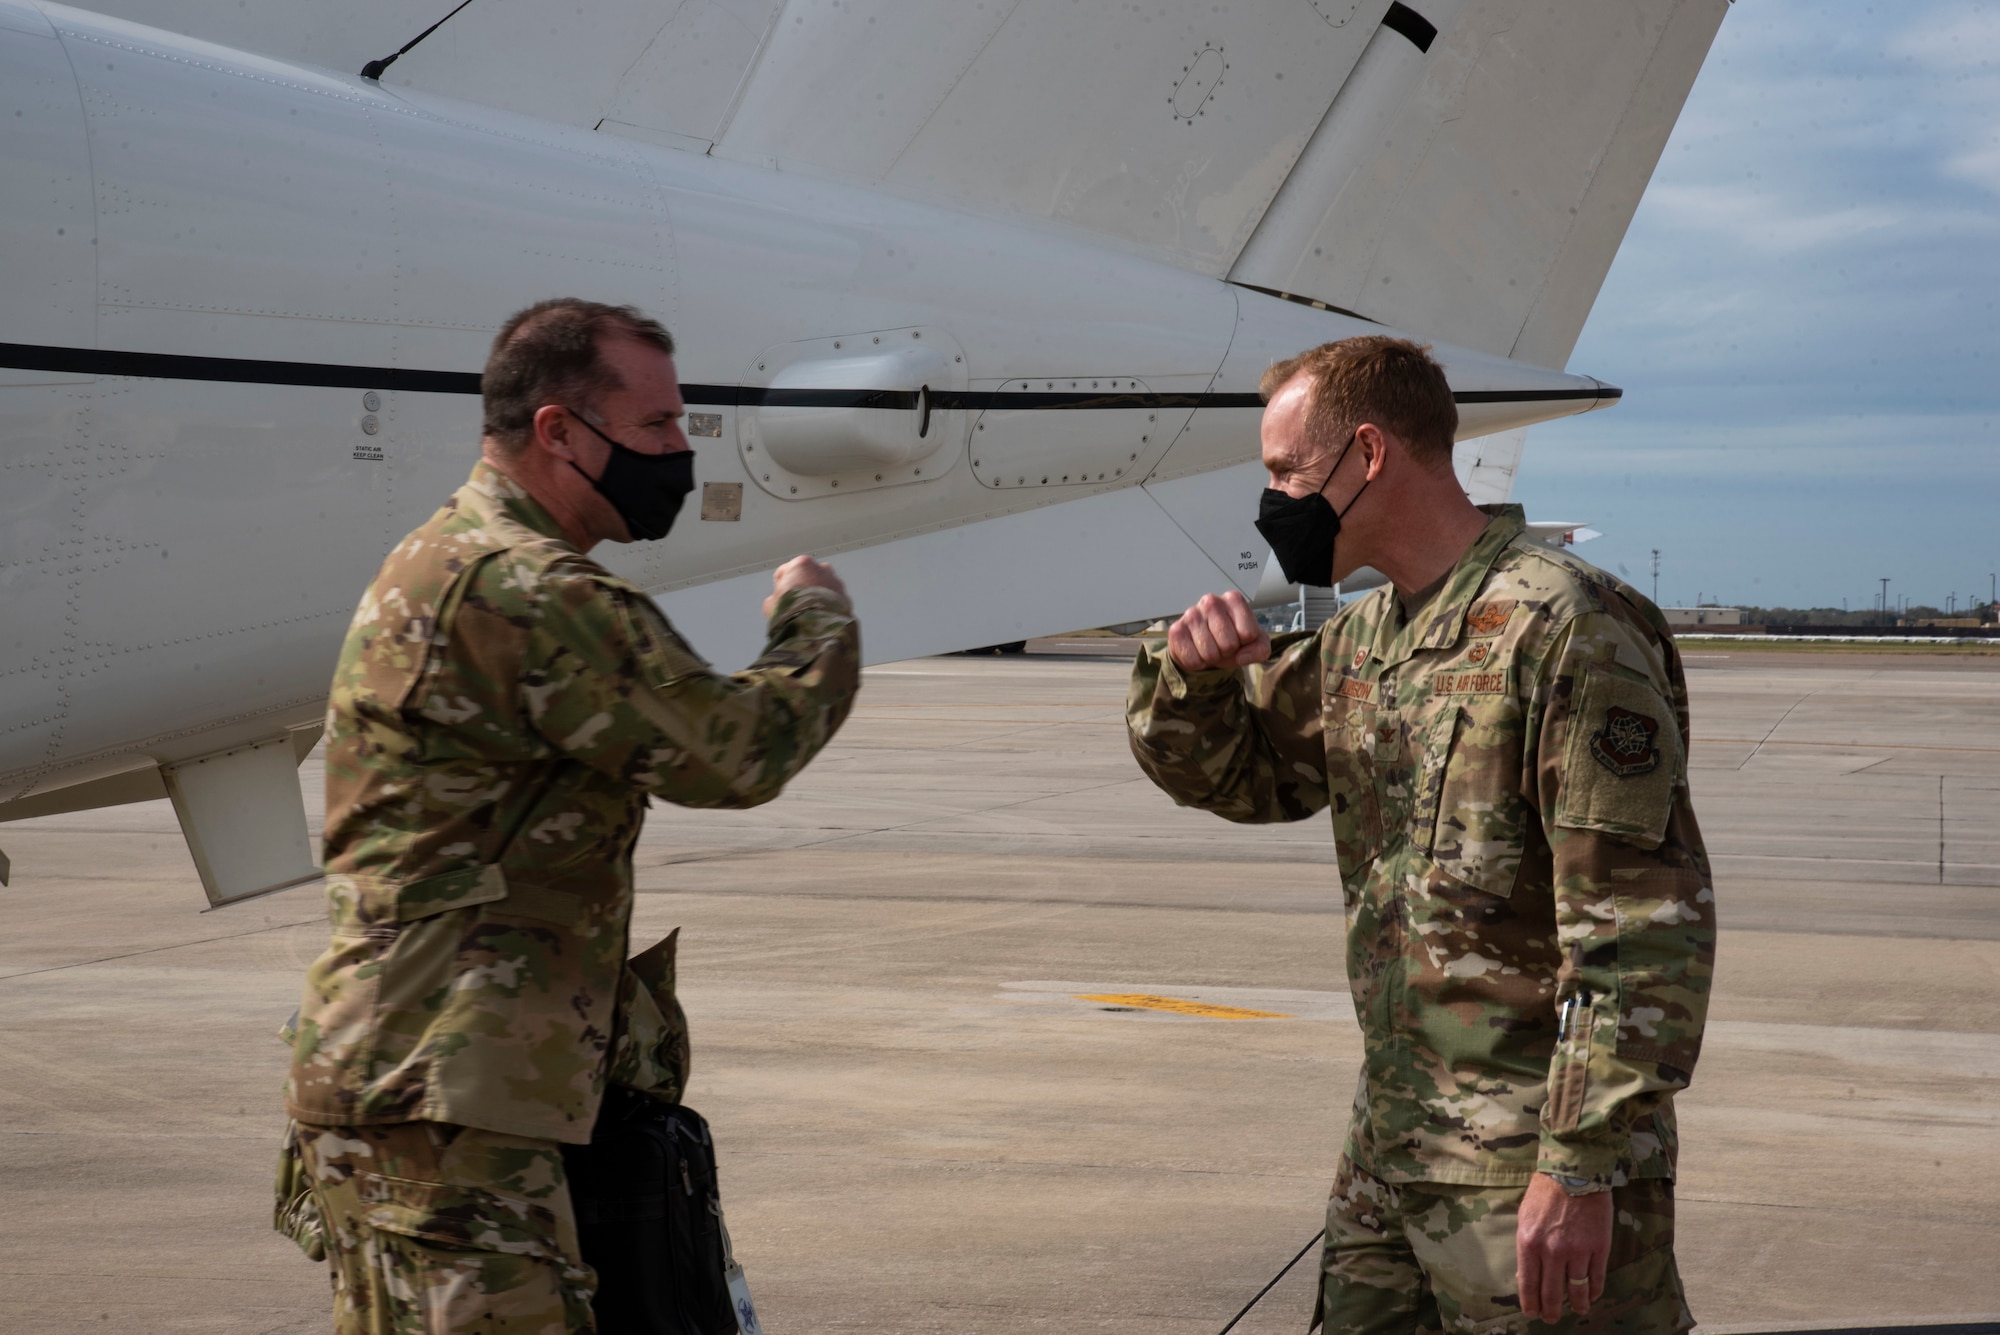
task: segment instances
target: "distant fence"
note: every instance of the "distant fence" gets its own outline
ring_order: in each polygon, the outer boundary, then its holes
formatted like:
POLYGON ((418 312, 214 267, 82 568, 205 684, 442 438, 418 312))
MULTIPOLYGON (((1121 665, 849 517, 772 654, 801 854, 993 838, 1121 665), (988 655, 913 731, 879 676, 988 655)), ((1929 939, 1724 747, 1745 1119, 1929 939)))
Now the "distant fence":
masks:
POLYGON ((1908 640, 1934 642, 1951 640, 2000 641, 2000 626, 1956 627, 1922 626, 1761 625, 1678 625, 1671 628, 1676 637, 1740 636, 1760 638, 1798 638, 1847 640, 1908 640))
POLYGON ((1969 639, 2000 639, 2000 626, 1957 627, 1935 626, 1806 626, 1766 626, 1764 633, 1785 636, 1856 636, 1872 638, 1969 639))

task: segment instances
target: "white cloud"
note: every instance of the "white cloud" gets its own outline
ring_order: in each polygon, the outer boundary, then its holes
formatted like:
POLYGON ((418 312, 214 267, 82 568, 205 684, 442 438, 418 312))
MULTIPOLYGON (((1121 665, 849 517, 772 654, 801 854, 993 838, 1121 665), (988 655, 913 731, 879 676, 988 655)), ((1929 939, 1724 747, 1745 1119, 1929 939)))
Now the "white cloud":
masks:
POLYGON ((1664 413, 1621 425, 1608 413, 1595 437, 1587 430, 1595 416, 1532 430, 1523 460, 1574 476, 1668 475, 1678 477, 1793 477, 1807 471, 1820 478, 1951 478, 1956 485, 2000 485, 2000 413, 1907 413, 1797 412, 1752 419, 1703 412, 1703 395, 1685 394, 1664 413))
POLYGON ((1934 7, 1918 22, 1894 37, 1887 48, 1892 54, 1910 57, 1938 70, 1983 72, 2000 76, 2000 4, 1976 3, 1934 7))
POLYGON ((1991 146, 1958 155, 1946 160, 1946 168, 1959 178, 2000 194, 2000 141, 1991 146))
POLYGON ((1756 0, 1729 13, 1572 360, 1573 368, 1624 386, 1622 406, 1530 430, 1516 491, 1533 512, 1589 522, 1607 535, 1584 551, 1589 560, 1642 566, 1658 546, 1689 587, 1661 595, 1686 601, 1697 591, 1781 583, 1790 601, 1866 596, 1885 573, 1939 601, 2000 562, 1991 498, 2000 494, 2000 65, 2000 0, 1910 0, 1834 8, 1798 0, 1756 0))
POLYGON ((1923 65, 1928 76, 1920 90, 1925 101, 1947 111, 1946 136, 1958 138, 1958 152, 1947 152, 1940 164, 1950 176, 2000 194, 2000 4, 1975 3, 1938 7, 1894 38, 1888 50, 1923 65))
POLYGON ((1724 233, 1767 252, 1784 253, 1832 245, 1909 223, 1908 212, 1882 205, 1854 204, 1814 210, 1780 200, 1764 189, 1731 185, 1683 184, 1659 186, 1648 195, 1649 202, 1670 222, 1724 233))

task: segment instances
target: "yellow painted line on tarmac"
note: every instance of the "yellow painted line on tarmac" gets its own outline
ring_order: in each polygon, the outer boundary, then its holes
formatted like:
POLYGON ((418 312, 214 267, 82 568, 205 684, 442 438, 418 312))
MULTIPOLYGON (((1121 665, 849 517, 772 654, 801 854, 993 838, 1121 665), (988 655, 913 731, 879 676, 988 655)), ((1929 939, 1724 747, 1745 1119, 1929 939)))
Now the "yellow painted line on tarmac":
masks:
POLYGON ((1101 995, 1079 995, 1077 999, 1137 1009, 1154 1010, 1201 1017, 1227 1019, 1294 1018, 1288 1014, 1216 1005, 1181 999, 1145 994, 1105 994, 1101 995))

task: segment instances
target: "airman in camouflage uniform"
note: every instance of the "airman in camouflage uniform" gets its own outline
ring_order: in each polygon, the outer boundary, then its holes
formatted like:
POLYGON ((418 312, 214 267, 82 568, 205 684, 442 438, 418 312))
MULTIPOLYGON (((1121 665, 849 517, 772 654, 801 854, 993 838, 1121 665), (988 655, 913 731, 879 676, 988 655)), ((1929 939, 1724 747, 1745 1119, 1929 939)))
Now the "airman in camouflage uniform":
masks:
MULTIPOLYGON (((325 852, 332 945, 308 970, 284 1098, 294 1124, 281 1159, 277 1225, 313 1254, 332 1256, 338 1331, 388 1333, 472 1330, 542 1335, 590 1331, 592 1274, 580 1256, 559 1146, 587 1141, 607 1080, 676 1101, 688 1076, 687 1026, 674 994, 674 937, 627 961, 633 854, 649 796, 692 807, 747 807, 771 800, 844 721, 859 679, 858 627, 835 580, 779 586, 764 654, 745 672, 718 676, 689 649, 646 595, 583 556, 573 512, 595 513, 598 534, 623 531, 582 492, 537 488, 572 511, 569 525, 506 469, 488 440, 488 457, 444 507, 393 550, 358 608, 335 674, 328 717, 325 852)), ((658 358, 668 394, 673 364, 659 350, 616 338, 637 313, 568 304, 626 359, 658 358)), ((676 438, 677 387, 656 434, 676 438)))
MULTIPOLYGON (((1277 637, 1261 662, 1253 622, 1216 665, 1186 671, 1168 642, 1148 644, 1134 669, 1127 711, 1133 751, 1149 776, 1177 800, 1240 822, 1292 821, 1330 812, 1345 905, 1348 974, 1364 1039, 1364 1064, 1329 1213, 1321 1307, 1329 1332, 1514 1330, 1530 1314, 1555 1322, 1561 1307, 1536 1295, 1566 1292, 1591 1329, 1672 1332, 1691 1326, 1672 1259, 1673 1094, 1688 1084, 1700 1045, 1714 948, 1711 873, 1688 797, 1688 702, 1680 660, 1660 613, 1633 588, 1527 535, 1518 506, 1469 515, 1471 539, 1441 579, 1409 601, 1387 587, 1352 603, 1317 630, 1277 637), (1608 1254, 1569 1275, 1534 1275, 1515 1250, 1525 1194, 1538 1173, 1577 1198, 1610 1191, 1608 1254)), ((1332 561, 1338 571, 1370 558, 1365 549, 1332 561)), ((1304 487, 1330 473, 1322 452, 1304 487)))

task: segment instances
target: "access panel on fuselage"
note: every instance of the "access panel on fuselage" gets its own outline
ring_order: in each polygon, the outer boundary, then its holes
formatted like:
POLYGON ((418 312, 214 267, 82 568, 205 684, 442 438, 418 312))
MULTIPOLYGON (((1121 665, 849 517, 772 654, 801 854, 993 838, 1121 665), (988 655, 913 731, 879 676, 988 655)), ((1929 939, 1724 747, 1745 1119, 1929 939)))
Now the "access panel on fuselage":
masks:
POLYGON ((1187 406, 1168 407, 1147 384, 1132 376, 1033 377, 1007 381, 982 396, 984 410, 975 421, 971 443, 972 469, 984 487, 999 490, 1110 484, 1141 474, 1176 435, 1192 410, 1187 406))

